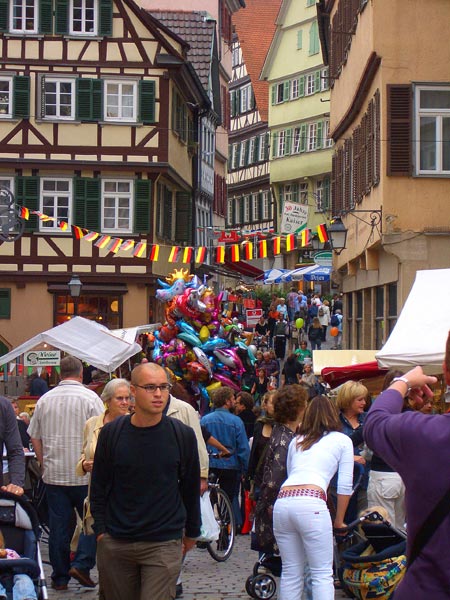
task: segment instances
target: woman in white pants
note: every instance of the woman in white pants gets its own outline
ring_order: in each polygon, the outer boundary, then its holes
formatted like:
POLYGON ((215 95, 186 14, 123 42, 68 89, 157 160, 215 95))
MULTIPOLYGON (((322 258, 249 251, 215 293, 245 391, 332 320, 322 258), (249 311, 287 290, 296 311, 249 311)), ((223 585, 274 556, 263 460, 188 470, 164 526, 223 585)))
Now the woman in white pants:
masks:
POLYGON ((333 563, 333 536, 331 519, 326 502, 326 491, 333 475, 338 471, 337 506, 334 527, 344 527, 344 516, 352 490, 353 468, 353 447, 350 438, 341 432, 341 425, 336 407, 326 396, 318 396, 312 400, 307 408, 297 436, 290 443, 287 461, 287 479, 282 486, 274 508, 274 532, 283 564, 280 588, 280 600, 296 600, 302 597, 304 565, 308 563, 311 571, 313 600, 334 600, 333 563))

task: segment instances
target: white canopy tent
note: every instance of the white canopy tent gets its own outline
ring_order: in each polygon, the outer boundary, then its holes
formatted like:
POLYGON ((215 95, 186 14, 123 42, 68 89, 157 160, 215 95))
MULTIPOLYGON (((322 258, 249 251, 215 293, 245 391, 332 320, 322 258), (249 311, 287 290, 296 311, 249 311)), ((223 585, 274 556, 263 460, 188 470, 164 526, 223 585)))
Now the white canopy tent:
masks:
POLYGON ((78 316, 62 324, 36 335, 7 354, 0 357, 0 365, 7 365, 17 357, 41 344, 45 343, 58 349, 62 350, 103 371, 110 373, 120 366, 129 358, 141 351, 140 345, 133 340, 128 341, 115 334, 99 323, 78 316))
POLYGON ((380 366, 391 368, 408 369, 418 365, 423 366, 428 373, 441 373, 446 342, 450 328, 450 306, 448 302, 450 295, 450 269, 421 270, 416 273, 415 281, 394 328, 383 348, 375 355, 380 366))

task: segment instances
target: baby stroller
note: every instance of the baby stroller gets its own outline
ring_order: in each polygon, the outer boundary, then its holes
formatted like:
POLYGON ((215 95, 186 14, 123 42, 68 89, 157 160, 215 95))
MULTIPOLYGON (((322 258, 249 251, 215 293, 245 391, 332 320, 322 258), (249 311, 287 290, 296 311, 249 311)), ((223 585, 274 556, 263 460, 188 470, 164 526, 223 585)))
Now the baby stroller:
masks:
POLYGON ((35 586, 36 595, 39 600, 47 600, 48 597, 39 545, 40 533, 40 527, 37 514, 33 506, 26 498, 17 496, 0 490, 0 526, 5 542, 5 547, 16 551, 23 558, 17 559, 0 559, 0 581, 6 590, 8 600, 12 598, 13 577, 17 574, 26 574, 32 579, 35 586))
POLYGON ((392 526, 388 520, 383 517, 376 508, 368 512, 339 532, 347 532, 347 544, 349 538, 355 540, 358 536, 361 541, 354 543, 341 552, 340 557, 339 577, 344 591, 348 597, 364 600, 372 599, 383 600, 389 599, 406 572, 406 535, 392 526), (362 535, 357 532, 358 525, 362 531, 362 535))
POLYGON ((269 599, 273 597, 276 591, 276 583, 274 577, 281 577, 282 565, 280 556, 267 553, 263 553, 253 567, 253 574, 247 578, 245 585, 246 592, 250 597, 258 599, 269 599))

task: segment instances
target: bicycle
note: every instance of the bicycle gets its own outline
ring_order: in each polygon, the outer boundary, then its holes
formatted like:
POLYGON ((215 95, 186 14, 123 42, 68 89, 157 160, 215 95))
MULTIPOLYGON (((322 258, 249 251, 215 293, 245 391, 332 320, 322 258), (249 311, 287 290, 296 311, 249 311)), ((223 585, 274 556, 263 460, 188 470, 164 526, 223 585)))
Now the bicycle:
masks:
POLYGON ((220 488, 220 483, 216 481, 214 475, 210 475, 208 483, 208 490, 210 493, 210 498, 215 518, 219 526, 220 530, 219 535, 217 540, 205 543, 207 549, 212 558, 218 562, 225 562, 231 555, 235 541, 236 527, 233 511, 230 499, 224 490, 220 488))

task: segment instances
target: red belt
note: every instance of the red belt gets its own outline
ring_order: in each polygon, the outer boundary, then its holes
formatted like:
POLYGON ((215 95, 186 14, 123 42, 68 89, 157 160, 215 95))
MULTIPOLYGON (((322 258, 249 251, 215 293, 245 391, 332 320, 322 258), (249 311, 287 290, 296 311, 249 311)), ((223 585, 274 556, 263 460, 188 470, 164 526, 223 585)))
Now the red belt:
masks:
POLYGON ((325 502, 327 500, 325 492, 322 490, 308 488, 286 489, 281 489, 278 495, 278 499, 292 497, 304 496, 313 497, 321 499, 325 502))

